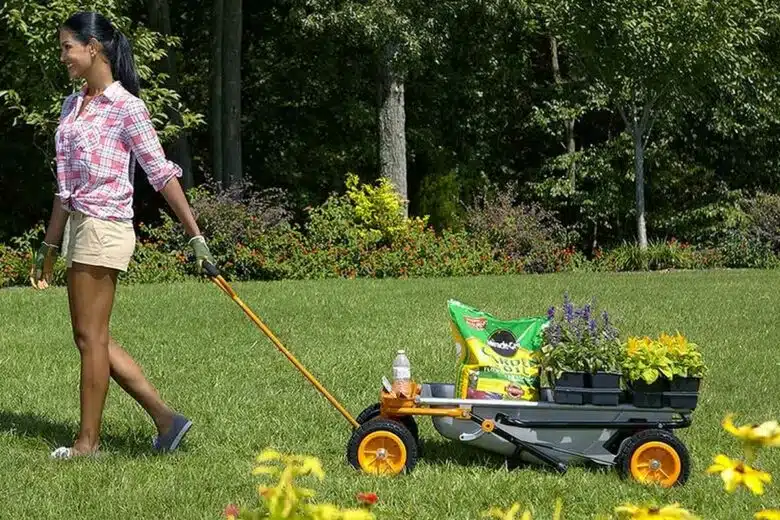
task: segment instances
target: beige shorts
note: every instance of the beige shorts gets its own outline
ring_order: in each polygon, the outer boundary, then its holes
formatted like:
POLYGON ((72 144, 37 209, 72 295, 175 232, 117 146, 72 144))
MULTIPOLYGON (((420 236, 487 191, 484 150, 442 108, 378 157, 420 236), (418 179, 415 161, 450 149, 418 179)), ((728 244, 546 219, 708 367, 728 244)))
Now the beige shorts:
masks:
POLYGON ((111 268, 126 272, 135 249, 135 232, 131 221, 110 221, 89 216, 73 211, 69 216, 67 242, 65 256, 67 268, 71 267, 73 263, 77 263, 111 268))

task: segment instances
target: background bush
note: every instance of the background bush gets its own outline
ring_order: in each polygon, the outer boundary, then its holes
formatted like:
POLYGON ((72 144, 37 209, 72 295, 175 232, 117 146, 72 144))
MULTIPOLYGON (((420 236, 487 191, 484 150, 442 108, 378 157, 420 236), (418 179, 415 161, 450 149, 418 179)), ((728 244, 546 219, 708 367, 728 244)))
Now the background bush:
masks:
MULTIPOLYGON (((408 218, 403 215, 403 203, 384 179, 372 184, 362 184, 350 174, 344 193, 332 193, 321 205, 309 207, 302 225, 294 221, 287 194, 280 190, 253 190, 251 184, 242 184, 225 191, 212 183, 187 191, 193 210, 223 275, 232 281, 372 277, 424 277, 524 273, 549 273, 570 270, 619 271, 730 268, 775 268, 780 266, 780 197, 762 194, 740 201, 738 217, 705 244, 695 245, 672 238, 651 243, 644 252, 636 244, 624 243, 608 250, 595 249, 588 255, 574 246, 578 237, 567 231, 554 214, 534 204, 520 203, 516 186, 489 186, 481 190, 464 212, 463 227, 437 229, 424 218, 408 218)), ((121 283, 165 283, 198 277, 183 227, 165 211, 161 213, 157 226, 139 223, 136 250, 127 273, 120 274, 121 283)), ((27 285, 33 254, 44 234, 43 223, 0 247, 0 287, 27 285)), ((54 284, 64 284, 64 260, 57 261, 54 284)))

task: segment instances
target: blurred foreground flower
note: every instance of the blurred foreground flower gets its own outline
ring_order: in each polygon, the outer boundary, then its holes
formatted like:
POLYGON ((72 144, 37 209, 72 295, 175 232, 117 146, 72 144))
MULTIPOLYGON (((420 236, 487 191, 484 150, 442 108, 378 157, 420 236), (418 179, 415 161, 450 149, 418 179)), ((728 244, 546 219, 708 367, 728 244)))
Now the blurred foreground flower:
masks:
MULTIPOLYGON (((253 510, 240 511, 232 504, 225 509, 226 520, 257 520, 261 519, 274 520, 374 520, 375 516, 366 507, 342 509, 330 503, 318 504, 309 501, 314 497, 315 492, 298 484, 298 479, 314 477, 321 482, 324 478, 325 473, 319 459, 310 456, 286 455, 271 449, 266 449, 255 459, 258 464, 253 470, 251 474, 274 478, 275 482, 258 485, 257 490, 260 500, 260 507, 253 510)), ((371 501, 376 502, 377 498, 374 493, 365 493, 365 503, 371 501)))
POLYGON ((698 518, 688 511, 682 508, 676 503, 662 507, 642 507, 631 504, 628 504, 615 508, 615 512, 622 518, 627 518, 633 520, 694 520, 698 518))
POLYGON ((738 427, 734 425, 732 421, 734 414, 728 414, 723 420, 722 425, 725 430, 742 441, 748 459, 752 462, 755 458, 756 450, 762 447, 780 447, 780 424, 776 421, 767 421, 761 424, 743 425, 738 427))
POLYGON ((726 491, 730 493, 737 489, 743 483, 753 494, 760 495, 764 493, 764 483, 769 483, 771 480, 771 474, 754 469, 740 461, 731 459, 725 455, 721 454, 715 457, 714 462, 706 471, 710 474, 719 474, 724 482, 724 487, 726 491))
POLYGON ((357 494, 357 500, 363 504, 369 506, 376 504, 378 500, 378 494, 371 492, 362 492, 357 494))
POLYGON ((499 520, 532 520, 530 512, 526 510, 519 518, 517 515, 521 508, 520 504, 515 503, 506 511, 495 507, 486 512, 483 516, 499 520))
MULTIPOLYGON (((483 517, 493 518, 499 520, 533 520, 530 511, 525 510, 520 517, 516 516, 519 514, 521 507, 519 503, 515 503, 506 511, 495 507, 484 513, 483 512, 483 517)), ((561 520, 563 506, 562 501, 559 497, 556 501, 552 520, 561 520)))
POLYGON ((755 514, 754 517, 757 520, 780 520, 780 510, 764 510, 755 514))
POLYGON ((236 520, 240 513, 238 507, 233 504, 229 504, 224 510, 224 514, 227 520, 236 520))

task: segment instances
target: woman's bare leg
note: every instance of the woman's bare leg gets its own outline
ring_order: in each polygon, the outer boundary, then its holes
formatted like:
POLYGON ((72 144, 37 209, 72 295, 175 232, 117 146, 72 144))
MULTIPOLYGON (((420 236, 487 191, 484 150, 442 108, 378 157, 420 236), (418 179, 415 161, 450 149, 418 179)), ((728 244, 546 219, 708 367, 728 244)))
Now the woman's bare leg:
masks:
POLYGON ((114 299, 117 272, 111 269, 74 263, 68 271, 68 293, 73 335, 81 357, 80 398, 81 405, 80 430, 72 450, 77 454, 87 454, 96 451, 99 445, 102 416, 110 378, 109 349, 109 323, 114 299))
POLYGON ((191 423, 184 417, 174 413, 162 400, 157 391, 145 377, 141 369, 128 353, 110 336, 109 327, 117 280, 117 270, 75 263, 68 271, 68 293, 74 339, 81 355, 81 379, 80 383, 81 421, 80 431, 72 449, 72 456, 89 454, 97 450, 99 445, 102 417, 110 376, 146 410, 153 420, 161 438, 162 449, 175 449, 191 423))
POLYGON ((166 434, 172 425, 174 413, 162 400, 157 391, 145 377, 141 369, 129 354, 111 337, 108 346, 110 369, 111 377, 132 397, 144 408, 151 417, 160 434, 166 434))

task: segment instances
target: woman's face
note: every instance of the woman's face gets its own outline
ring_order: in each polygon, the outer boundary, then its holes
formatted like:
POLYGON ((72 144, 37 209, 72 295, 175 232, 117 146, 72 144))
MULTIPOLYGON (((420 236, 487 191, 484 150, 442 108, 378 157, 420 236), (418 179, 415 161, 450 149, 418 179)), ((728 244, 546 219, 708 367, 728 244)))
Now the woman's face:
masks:
POLYGON ((82 78, 87 70, 92 66, 94 51, 90 45, 86 45, 80 42, 70 30, 64 28, 59 31, 60 47, 61 48, 60 61, 65 64, 70 78, 82 78))

